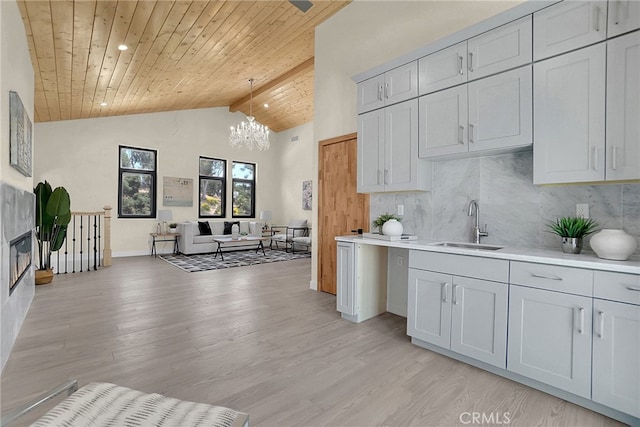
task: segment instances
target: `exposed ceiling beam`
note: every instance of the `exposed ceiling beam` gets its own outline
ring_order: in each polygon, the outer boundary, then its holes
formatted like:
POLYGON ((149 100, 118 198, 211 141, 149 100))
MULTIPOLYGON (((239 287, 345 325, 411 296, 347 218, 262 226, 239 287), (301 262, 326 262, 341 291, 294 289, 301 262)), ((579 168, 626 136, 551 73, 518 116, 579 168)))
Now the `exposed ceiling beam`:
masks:
MULTIPOLYGON (((267 92, 284 85, 285 84, 301 75, 313 70, 314 66, 314 57, 311 58, 300 64, 273 80, 260 87, 259 89, 253 91, 253 96, 254 98, 263 93, 267 92)), ((248 103, 251 98, 251 93, 233 102, 229 107, 229 112, 235 112, 240 110, 240 107, 248 103)))

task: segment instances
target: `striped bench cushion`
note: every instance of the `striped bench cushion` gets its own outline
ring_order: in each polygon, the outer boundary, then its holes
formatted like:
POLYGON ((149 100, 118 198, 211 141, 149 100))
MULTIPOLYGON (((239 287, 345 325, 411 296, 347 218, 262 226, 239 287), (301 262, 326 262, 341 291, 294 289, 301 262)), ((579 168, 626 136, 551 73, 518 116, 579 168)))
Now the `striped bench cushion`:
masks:
POLYGON ((232 427, 249 427, 248 415, 228 408, 201 403, 189 402, 167 397, 159 394, 149 394, 108 383, 99 383, 95 382, 83 387, 64 400, 33 424, 37 427, 66 426, 72 427, 85 426, 116 426, 120 427, 157 426, 185 427, 190 426, 232 427))

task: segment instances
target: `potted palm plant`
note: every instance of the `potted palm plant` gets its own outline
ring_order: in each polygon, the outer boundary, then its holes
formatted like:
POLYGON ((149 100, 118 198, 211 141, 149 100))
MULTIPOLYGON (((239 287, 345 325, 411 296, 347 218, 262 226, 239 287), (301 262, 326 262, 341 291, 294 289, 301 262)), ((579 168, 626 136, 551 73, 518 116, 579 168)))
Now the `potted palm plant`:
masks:
POLYGON ((67 191, 64 187, 58 187, 53 190, 50 184, 46 181, 37 184, 34 191, 36 197, 35 228, 35 232, 38 245, 38 253, 39 267, 36 271, 36 284, 43 284, 50 283, 53 279, 53 270, 51 264, 51 254, 61 248, 66 237, 67 229, 69 223, 71 219, 70 202, 70 197, 67 191))
POLYGON ((580 217, 562 217, 553 222, 549 223, 548 226, 552 232, 562 237, 562 250, 566 253, 579 254, 582 249, 583 238, 588 235, 596 231, 597 223, 592 219, 580 217))

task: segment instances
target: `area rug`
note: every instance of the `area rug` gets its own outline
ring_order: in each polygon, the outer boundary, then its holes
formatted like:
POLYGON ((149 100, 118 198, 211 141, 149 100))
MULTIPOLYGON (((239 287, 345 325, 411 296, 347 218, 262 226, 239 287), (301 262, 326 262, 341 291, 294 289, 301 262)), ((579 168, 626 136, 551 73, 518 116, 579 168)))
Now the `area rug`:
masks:
POLYGON ((195 272, 211 270, 254 265, 292 260, 306 258, 310 258, 311 252, 303 252, 289 253, 279 250, 266 250, 265 255, 251 251, 244 251, 224 252, 224 262, 218 257, 214 259, 214 254, 205 254, 187 255, 179 254, 175 255, 171 254, 161 255, 160 258, 177 267, 187 272, 195 272))

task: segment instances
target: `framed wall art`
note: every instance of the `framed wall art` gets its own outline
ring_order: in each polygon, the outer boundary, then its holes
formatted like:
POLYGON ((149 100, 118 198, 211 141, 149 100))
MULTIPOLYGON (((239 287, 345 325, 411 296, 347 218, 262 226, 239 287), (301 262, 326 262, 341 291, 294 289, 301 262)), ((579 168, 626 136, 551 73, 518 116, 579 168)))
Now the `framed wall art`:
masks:
POLYGON ((193 179, 189 178, 169 177, 165 176, 163 179, 163 206, 178 206, 189 207, 193 206, 193 179))
POLYGON ((302 210, 312 210, 312 180, 303 181, 302 186, 302 210))
POLYGON ((17 92, 11 91, 9 95, 10 109, 10 164, 24 175, 28 177, 32 177, 32 124, 17 92))

